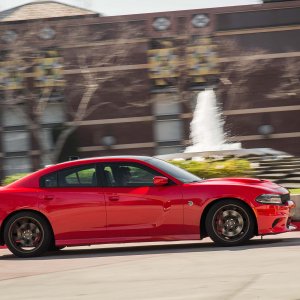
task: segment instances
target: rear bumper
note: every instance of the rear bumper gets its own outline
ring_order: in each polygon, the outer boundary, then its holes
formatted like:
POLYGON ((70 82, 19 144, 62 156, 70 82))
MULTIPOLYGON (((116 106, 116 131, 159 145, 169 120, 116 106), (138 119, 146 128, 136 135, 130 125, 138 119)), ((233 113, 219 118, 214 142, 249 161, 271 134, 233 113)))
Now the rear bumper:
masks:
POLYGON ((257 217, 258 229, 258 235, 262 235, 282 233, 290 231, 297 229, 291 222, 292 217, 295 211, 296 204, 292 200, 288 200, 284 205, 262 205, 255 208, 255 212, 257 217))

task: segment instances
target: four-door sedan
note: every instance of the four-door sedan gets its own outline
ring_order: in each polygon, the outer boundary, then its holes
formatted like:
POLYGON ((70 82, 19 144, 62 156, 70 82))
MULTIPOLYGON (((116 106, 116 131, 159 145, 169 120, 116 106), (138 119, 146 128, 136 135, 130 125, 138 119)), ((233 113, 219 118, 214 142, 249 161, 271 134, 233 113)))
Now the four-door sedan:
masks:
POLYGON ((286 189, 266 180, 246 178, 230 178, 203 180, 187 172, 164 161, 149 157, 123 156, 85 159, 67 162, 44 168, 0 189, 0 245, 7 245, 11 252, 20 257, 30 257, 40 255, 48 250, 57 250, 67 246, 74 246, 107 243, 151 241, 196 240, 209 236, 216 244, 224 246, 240 245, 254 236, 286 232, 292 229, 290 222, 290 212, 294 205, 286 189))

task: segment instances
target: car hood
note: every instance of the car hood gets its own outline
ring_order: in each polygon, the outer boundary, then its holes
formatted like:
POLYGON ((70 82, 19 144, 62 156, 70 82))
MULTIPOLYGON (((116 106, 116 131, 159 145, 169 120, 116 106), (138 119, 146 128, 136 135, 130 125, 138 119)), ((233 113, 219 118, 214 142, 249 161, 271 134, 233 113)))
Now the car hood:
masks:
POLYGON ((283 187, 278 185, 279 184, 274 183, 269 180, 253 178, 213 178, 215 179, 210 179, 204 180, 199 184, 216 185, 224 185, 229 186, 227 185, 237 186, 235 185, 242 186, 247 186, 249 187, 262 189, 265 191, 282 194, 286 194, 290 192, 289 191, 283 187))

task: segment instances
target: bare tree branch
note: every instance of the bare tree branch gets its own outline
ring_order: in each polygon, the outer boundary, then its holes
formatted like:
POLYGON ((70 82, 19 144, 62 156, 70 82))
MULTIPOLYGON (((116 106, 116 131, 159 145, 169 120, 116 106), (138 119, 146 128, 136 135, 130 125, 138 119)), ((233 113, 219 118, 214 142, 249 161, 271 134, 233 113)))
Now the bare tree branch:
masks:
POLYGON ((115 39, 110 41, 106 39, 107 34, 104 29, 102 33, 97 32, 98 36, 98 40, 105 39, 104 45, 89 46, 86 38, 91 34, 87 26, 83 26, 74 30, 75 29, 56 28, 57 32, 54 40, 48 41, 43 45, 36 41, 36 37, 40 27, 38 22, 36 27, 30 30, 13 44, 5 46, 10 61, 22 66, 22 72, 27 74, 24 81, 24 87, 17 97, 13 97, 11 91, 4 91, 4 98, 2 102, 2 106, 8 106, 18 109, 18 103, 25 103, 29 109, 25 110, 28 125, 28 129, 32 134, 37 142, 41 155, 40 161, 45 153, 41 131, 43 126, 42 120, 48 105, 50 103, 55 87, 43 87, 39 88, 39 93, 32 83, 35 80, 32 73, 39 55, 43 52, 43 47, 50 49, 55 48, 63 41, 64 49, 74 56, 74 64, 68 64, 69 68, 78 68, 81 72, 77 75, 82 78, 74 84, 73 88, 76 92, 75 102, 72 96, 64 99, 64 104, 68 111, 69 120, 64 125, 55 142, 51 157, 53 163, 57 162, 68 139, 78 128, 81 122, 102 106, 107 105, 108 101, 103 101, 103 93, 106 89, 106 84, 114 82, 114 88, 124 88, 124 92, 129 92, 134 89, 133 84, 131 87, 123 85, 121 80, 117 80, 121 77, 118 71, 108 71, 99 73, 95 72, 95 68, 100 67, 105 67, 118 66, 126 63, 135 45, 124 42, 130 38, 137 35, 137 29, 133 27, 127 28, 125 23, 119 26, 121 30, 116 29, 115 39), (94 100, 97 93, 97 101, 94 100))

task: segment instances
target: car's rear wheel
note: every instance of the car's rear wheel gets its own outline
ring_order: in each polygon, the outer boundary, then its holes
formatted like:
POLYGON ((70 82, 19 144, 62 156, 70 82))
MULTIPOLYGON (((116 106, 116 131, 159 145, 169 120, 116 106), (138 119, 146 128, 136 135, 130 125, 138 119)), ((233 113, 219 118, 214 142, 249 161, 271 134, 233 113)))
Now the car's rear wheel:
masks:
POLYGON ((5 243, 10 251, 15 255, 19 257, 31 257, 38 256, 42 254, 47 251, 51 243, 51 238, 52 236, 50 226, 44 218, 38 214, 33 212, 20 212, 11 217, 8 221, 4 229, 4 237, 5 243))
POLYGON ((240 245, 252 238, 254 234, 255 224, 254 218, 249 207, 245 204, 239 201, 235 200, 227 199, 229 200, 222 200, 213 205, 210 209, 207 215, 205 222, 207 232, 209 236, 217 245, 226 246, 233 246, 240 245))

